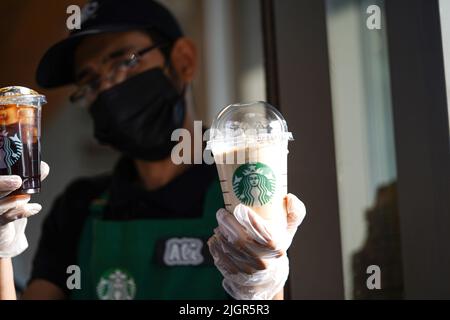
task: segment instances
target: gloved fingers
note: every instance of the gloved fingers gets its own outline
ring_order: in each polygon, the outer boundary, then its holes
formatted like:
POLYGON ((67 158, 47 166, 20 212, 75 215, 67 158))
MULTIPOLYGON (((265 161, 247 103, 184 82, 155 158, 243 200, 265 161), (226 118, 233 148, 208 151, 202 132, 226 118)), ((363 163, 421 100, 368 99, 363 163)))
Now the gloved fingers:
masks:
POLYGON ((237 205, 233 213, 237 220, 257 242, 262 244, 270 250, 284 252, 290 245, 299 225, 301 224, 305 217, 306 213, 306 209, 303 203, 293 194, 289 194, 285 197, 286 205, 286 221, 269 221, 262 218, 250 208, 243 205, 237 205))
POLYGON ((233 243, 227 240, 227 239, 223 234, 221 228, 216 228, 215 233, 220 232, 219 236, 221 236, 222 240, 225 244, 224 245, 229 252, 238 250, 236 254, 245 256, 245 258, 251 262, 255 261, 254 266, 255 269, 258 270, 265 268, 265 264, 263 261, 266 259, 276 258, 281 256, 287 253, 283 250, 270 248, 266 245, 260 243, 247 235, 243 238, 238 239, 233 243))
POLYGON ((273 286, 272 284, 258 285, 255 286, 251 285, 244 285, 238 281, 233 281, 230 279, 223 279, 222 285, 226 292, 236 300, 271 300, 277 293, 281 291, 283 287, 280 288, 279 285, 273 286))
POLYGON ((22 180, 20 176, 14 175, 1 175, 0 178, 0 199, 6 196, 17 189, 22 185, 22 180))
POLYGON ((23 205, 29 202, 30 198, 31 198, 30 195, 14 195, 0 200, 0 215, 11 209, 18 208, 23 205))
POLYGON ((222 283, 222 285, 226 292, 236 300, 265 300, 260 298, 260 296, 263 295, 261 286, 246 286, 242 285, 239 281, 234 281, 228 278, 225 278, 222 283))
MULTIPOLYGON (((219 252, 224 256, 222 260, 233 266, 239 273, 244 273, 248 275, 253 275, 259 279, 258 282, 264 281, 258 274, 258 273, 267 271, 278 263, 280 263, 283 259, 287 259, 286 253, 267 250, 267 248, 257 248, 259 249, 248 248, 249 244, 245 244, 245 246, 238 242, 232 244, 221 234, 219 229, 215 228, 215 235, 216 251, 219 252)), ((255 243, 257 246, 261 246, 259 244, 255 243)))
POLYGON ((13 225, 11 224, 4 225, 0 224, 0 248, 2 248, 9 245, 14 239, 15 235, 15 229, 13 225))
POLYGON ((252 238, 264 248, 270 256, 278 256, 287 250, 292 240, 290 234, 286 232, 286 219, 272 220, 266 220, 261 217, 254 211, 250 208, 243 205, 239 205, 235 207, 234 215, 241 225, 243 225, 252 238))
POLYGON ((40 167, 41 177, 41 181, 43 181, 48 175, 50 170, 49 166, 46 162, 42 161, 41 160, 40 167))
POLYGON ((246 231, 243 226, 239 223, 233 215, 224 209, 219 209, 216 214, 217 219, 219 228, 224 236, 232 243, 234 243, 239 240, 242 241, 245 239, 250 239, 246 231))
POLYGON ((218 210, 217 215, 219 227, 214 230, 214 235, 208 243, 216 265, 224 277, 223 287, 234 299, 272 299, 274 295, 282 290, 289 274, 289 262, 286 252, 298 227, 307 213, 303 204, 295 195, 288 194, 285 198, 286 209, 285 218, 277 220, 265 220, 250 208, 243 205, 237 205, 232 215, 224 210, 218 210))
MULTIPOLYGON (((249 257, 242 253, 241 253, 225 239, 220 237, 220 235, 216 234, 208 241, 209 248, 216 265, 225 277, 232 277, 244 275, 247 280, 252 274, 256 274, 267 268, 266 262, 259 258, 255 258, 249 257)), ((241 281, 245 281, 242 278, 241 281)))
POLYGON ((266 268, 266 264, 264 260, 260 257, 253 254, 244 246, 239 241, 234 243, 230 243, 220 231, 216 227, 215 234, 217 237, 217 241, 220 246, 221 250, 227 258, 227 259, 235 262, 241 272, 249 273, 250 274, 255 272, 259 270, 263 270, 266 268))
POLYGON ((240 220, 239 222, 235 216, 224 209, 220 209, 217 213, 217 219, 220 231, 229 242, 243 250, 250 256, 257 258, 269 258, 278 257, 284 254, 285 250, 276 248, 276 245, 272 240, 268 239, 269 232, 263 224, 265 222, 254 212, 250 219, 246 212, 248 208, 241 205, 235 211, 240 220), (257 226, 253 228, 252 223, 257 226), (263 232, 264 236, 259 235, 263 232), (243 211, 243 213, 239 213, 239 211, 243 211), (246 228, 247 228, 251 231, 249 232, 246 228), (256 219, 259 219, 257 223, 256 219))
POLYGON ((243 205, 239 204, 235 209, 233 215, 224 209, 220 209, 216 214, 220 230, 230 243, 236 243, 242 247, 246 246, 246 244, 251 244, 258 243, 262 245, 266 245, 271 242, 270 238, 271 236, 269 232, 263 224, 263 219, 261 218, 255 213, 250 218, 248 212, 252 210, 243 205))
POLYGON ((21 219, 16 221, 13 223, 12 224, 14 225, 15 229, 16 236, 19 235, 24 234, 26 228, 27 222, 28 221, 25 217, 25 219, 21 219))
POLYGON ((28 242, 25 235, 25 230, 27 223, 27 219, 20 219, 2 226, 0 226, 0 258, 11 258, 16 256, 20 254, 28 248, 28 242))
POLYGON ((246 300, 253 299, 259 299, 263 300, 268 299, 272 299, 275 294, 281 291, 287 279, 289 272, 289 262, 286 256, 279 259, 276 259, 269 269, 249 275, 242 273, 224 276, 223 287, 230 295, 236 299, 242 299, 246 300))
POLYGON ((208 241, 207 243, 215 264, 224 277, 228 276, 230 274, 238 274, 239 270, 238 266, 232 261, 229 260, 223 252, 220 244, 216 235, 213 235, 208 241))
POLYGON ((236 299, 272 299, 275 294, 281 291, 289 273, 289 261, 286 255, 275 259, 270 259, 266 269, 262 270, 255 270, 251 268, 245 263, 239 262, 235 258, 235 252, 229 252, 227 247, 223 248, 226 244, 230 245, 223 235, 220 235, 220 230, 216 228, 216 232, 208 241, 208 245, 215 264, 224 277, 223 287, 230 295, 236 299))
POLYGON ((251 255, 255 257, 259 257, 263 259, 267 259, 276 258, 280 257, 286 254, 286 251, 280 248, 278 248, 268 247, 267 245, 263 245, 260 243, 252 239, 252 240, 245 243, 244 245, 247 250, 251 255))
POLYGON ((243 226, 253 239, 260 243, 264 245, 268 243, 272 239, 272 235, 266 227, 264 221, 264 219, 260 217, 249 208, 241 204, 240 204, 235 207, 233 214, 237 221, 243 226))
POLYGON ((288 260, 287 256, 282 256, 282 257, 274 259, 269 260, 267 264, 266 269, 257 271, 250 274, 246 273, 240 273, 233 275, 227 278, 233 281, 244 286, 253 286, 251 287, 261 286, 262 287, 268 284, 272 285, 281 277, 286 273, 286 265, 288 270, 288 260))
POLYGON ((258 270, 255 269, 246 263, 239 262, 234 255, 224 253, 221 243, 215 235, 212 240, 208 241, 208 244, 216 266, 225 278, 246 286, 262 285, 273 281, 273 274, 277 273, 278 266, 282 259, 277 259, 270 264, 268 269, 258 270))
POLYGON ((20 219, 27 218, 38 213, 42 208, 41 204, 35 203, 28 203, 15 208, 11 209, 0 215, 0 225, 3 225, 20 219))
POLYGON ((296 232, 298 227, 303 221, 306 215, 306 208, 302 201, 299 200, 295 195, 291 194, 287 194, 285 198, 286 203, 287 215, 287 232, 291 235, 292 239, 296 232))
POLYGON ((5 219, 4 214, 5 214, 11 210, 15 209, 19 209, 29 202, 30 198, 30 195, 13 195, 15 196, 10 196, 0 200, 0 225, 10 222, 10 220, 9 219, 5 219))
POLYGON ((247 247, 240 247, 237 243, 233 244, 226 240, 224 236, 220 234, 220 230, 216 228, 214 236, 214 242, 210 243, 210 250, 213 256, 222 260, 222 264, 226 266, 232 266, 228 269, 231 274, 242 273, 246 274, 248 278, 258 278, 257 282, 259 283, 264 281, 260 274, 265 273, 269 274, 273 272, 277 269, 279 264, 287 264, 288 259, 286 254, 273 255, 267 258, 264 257, 260 254, 255 254, 255 251, 249 252, 247 247))

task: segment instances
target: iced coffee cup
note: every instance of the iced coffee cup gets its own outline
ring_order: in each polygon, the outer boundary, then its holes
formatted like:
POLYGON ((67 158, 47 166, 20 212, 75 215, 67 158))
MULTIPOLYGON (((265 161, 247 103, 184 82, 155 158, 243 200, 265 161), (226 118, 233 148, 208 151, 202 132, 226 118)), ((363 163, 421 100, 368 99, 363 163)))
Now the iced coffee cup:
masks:
POLYGON ((232 213, 239 202, 250 207, 263 218, 269 220, 277 220, 285 218, 286 211, 284 197, 287 193, 287 167, 288 141, 292 139, 292 135, 288 130, 286 122, 280 112, 268 103, 262 102, 255 102, 246 104, 235 104, 228 106, 221 111, 214 120, 210 132, 210 138, 208 142, 208 148, 212 151, 218 172, 226 209, 232 213))
POLYGON ((13 194, 32 194, 40 192, 40 160, 41 162, 40 143, 41 107, 46 101, 44 96, 28 88, 17 86, 0 88, 0 175, 19 175, 23 182, 21 187, 13 194))

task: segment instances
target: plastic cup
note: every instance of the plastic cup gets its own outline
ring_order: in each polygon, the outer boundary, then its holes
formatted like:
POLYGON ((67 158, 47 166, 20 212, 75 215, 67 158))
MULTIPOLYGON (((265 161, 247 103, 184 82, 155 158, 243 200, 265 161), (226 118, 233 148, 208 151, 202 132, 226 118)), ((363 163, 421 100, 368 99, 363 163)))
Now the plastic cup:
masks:
POLYGON ((0 88, 0 175, 19 175, 23 180, 22 186, 13 194, 32 194, 39 193, 41 184, 40 175, 41 148, 40 144, 41 126, 41 107, 46 101, 45 97, 28 88, 17 86, 0 88))
POLYGON ((266 220, 285 220, 286 210, 284 198, 287 193, 287 167, 288 141, 293 139, 291 134, 288 130, 286 122, 280 112, 266 102, 254 102, 245 104, 235 104, 225 107, 214 120, 211 128, 208 148, 212 151, 216 164, 220 180, 225 206, 228 211, 233 212, 235 207, 241 203, 252 208, 257 213, 266 220))

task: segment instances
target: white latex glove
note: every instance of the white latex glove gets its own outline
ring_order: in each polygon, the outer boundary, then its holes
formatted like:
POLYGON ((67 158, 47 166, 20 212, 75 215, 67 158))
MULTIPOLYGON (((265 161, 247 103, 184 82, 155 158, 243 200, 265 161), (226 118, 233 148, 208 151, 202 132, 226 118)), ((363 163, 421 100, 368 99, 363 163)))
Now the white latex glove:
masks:
POLYGON ((271 299, 282 290, 289 275, 289 262, 286 252, 290 245, 298 227, 307 213, 304 205, 295 195, 289 194, 285 198, 287 211, 286 216, 286 221, 276 224, 262 218, 251 209, 243 205, 237 205, 232 215, 224 209, 220 209, 217 213, 218 227, 214 231, 214 235, 207 241, 216 266, 224 277, 223 287, 233 298, 241 300, 264 300, 271 299))
MULTIPOLYGON (((14 257, 22 253, 29 246, 25 234, 25 229, 27 222, 27 218, 39 212, 42 208, 40 204, 34 203, 28 203, 30 200, 30 195, 8 195, 12 192, 20 187, 22 183, 21 177, 15 175, 4 175, 0 177, 0 258, 9 258, 14 257)), ((46 163, 41 161, 41 180, 45 179, 49 172, 49 167, 46 163)))

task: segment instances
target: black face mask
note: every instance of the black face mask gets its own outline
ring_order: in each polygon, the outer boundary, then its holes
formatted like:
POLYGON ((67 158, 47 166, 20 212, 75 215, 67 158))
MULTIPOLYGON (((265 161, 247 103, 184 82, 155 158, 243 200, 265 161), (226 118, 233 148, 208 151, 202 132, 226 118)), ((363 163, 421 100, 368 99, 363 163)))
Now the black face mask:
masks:
POLYGON ((185 115, 185 103, 183 95, 179 93, 160 68, 154 68, 132 77, 113 87, 100 93, 89 109, 94 121, 94 135, 100 143, 110 145, 126 155, 131 157, 149 161, 161 160, 169 156, 173 147, 176 145, 177 141, 171 141, 171 135, 174 130, 182 126, 185 115))

